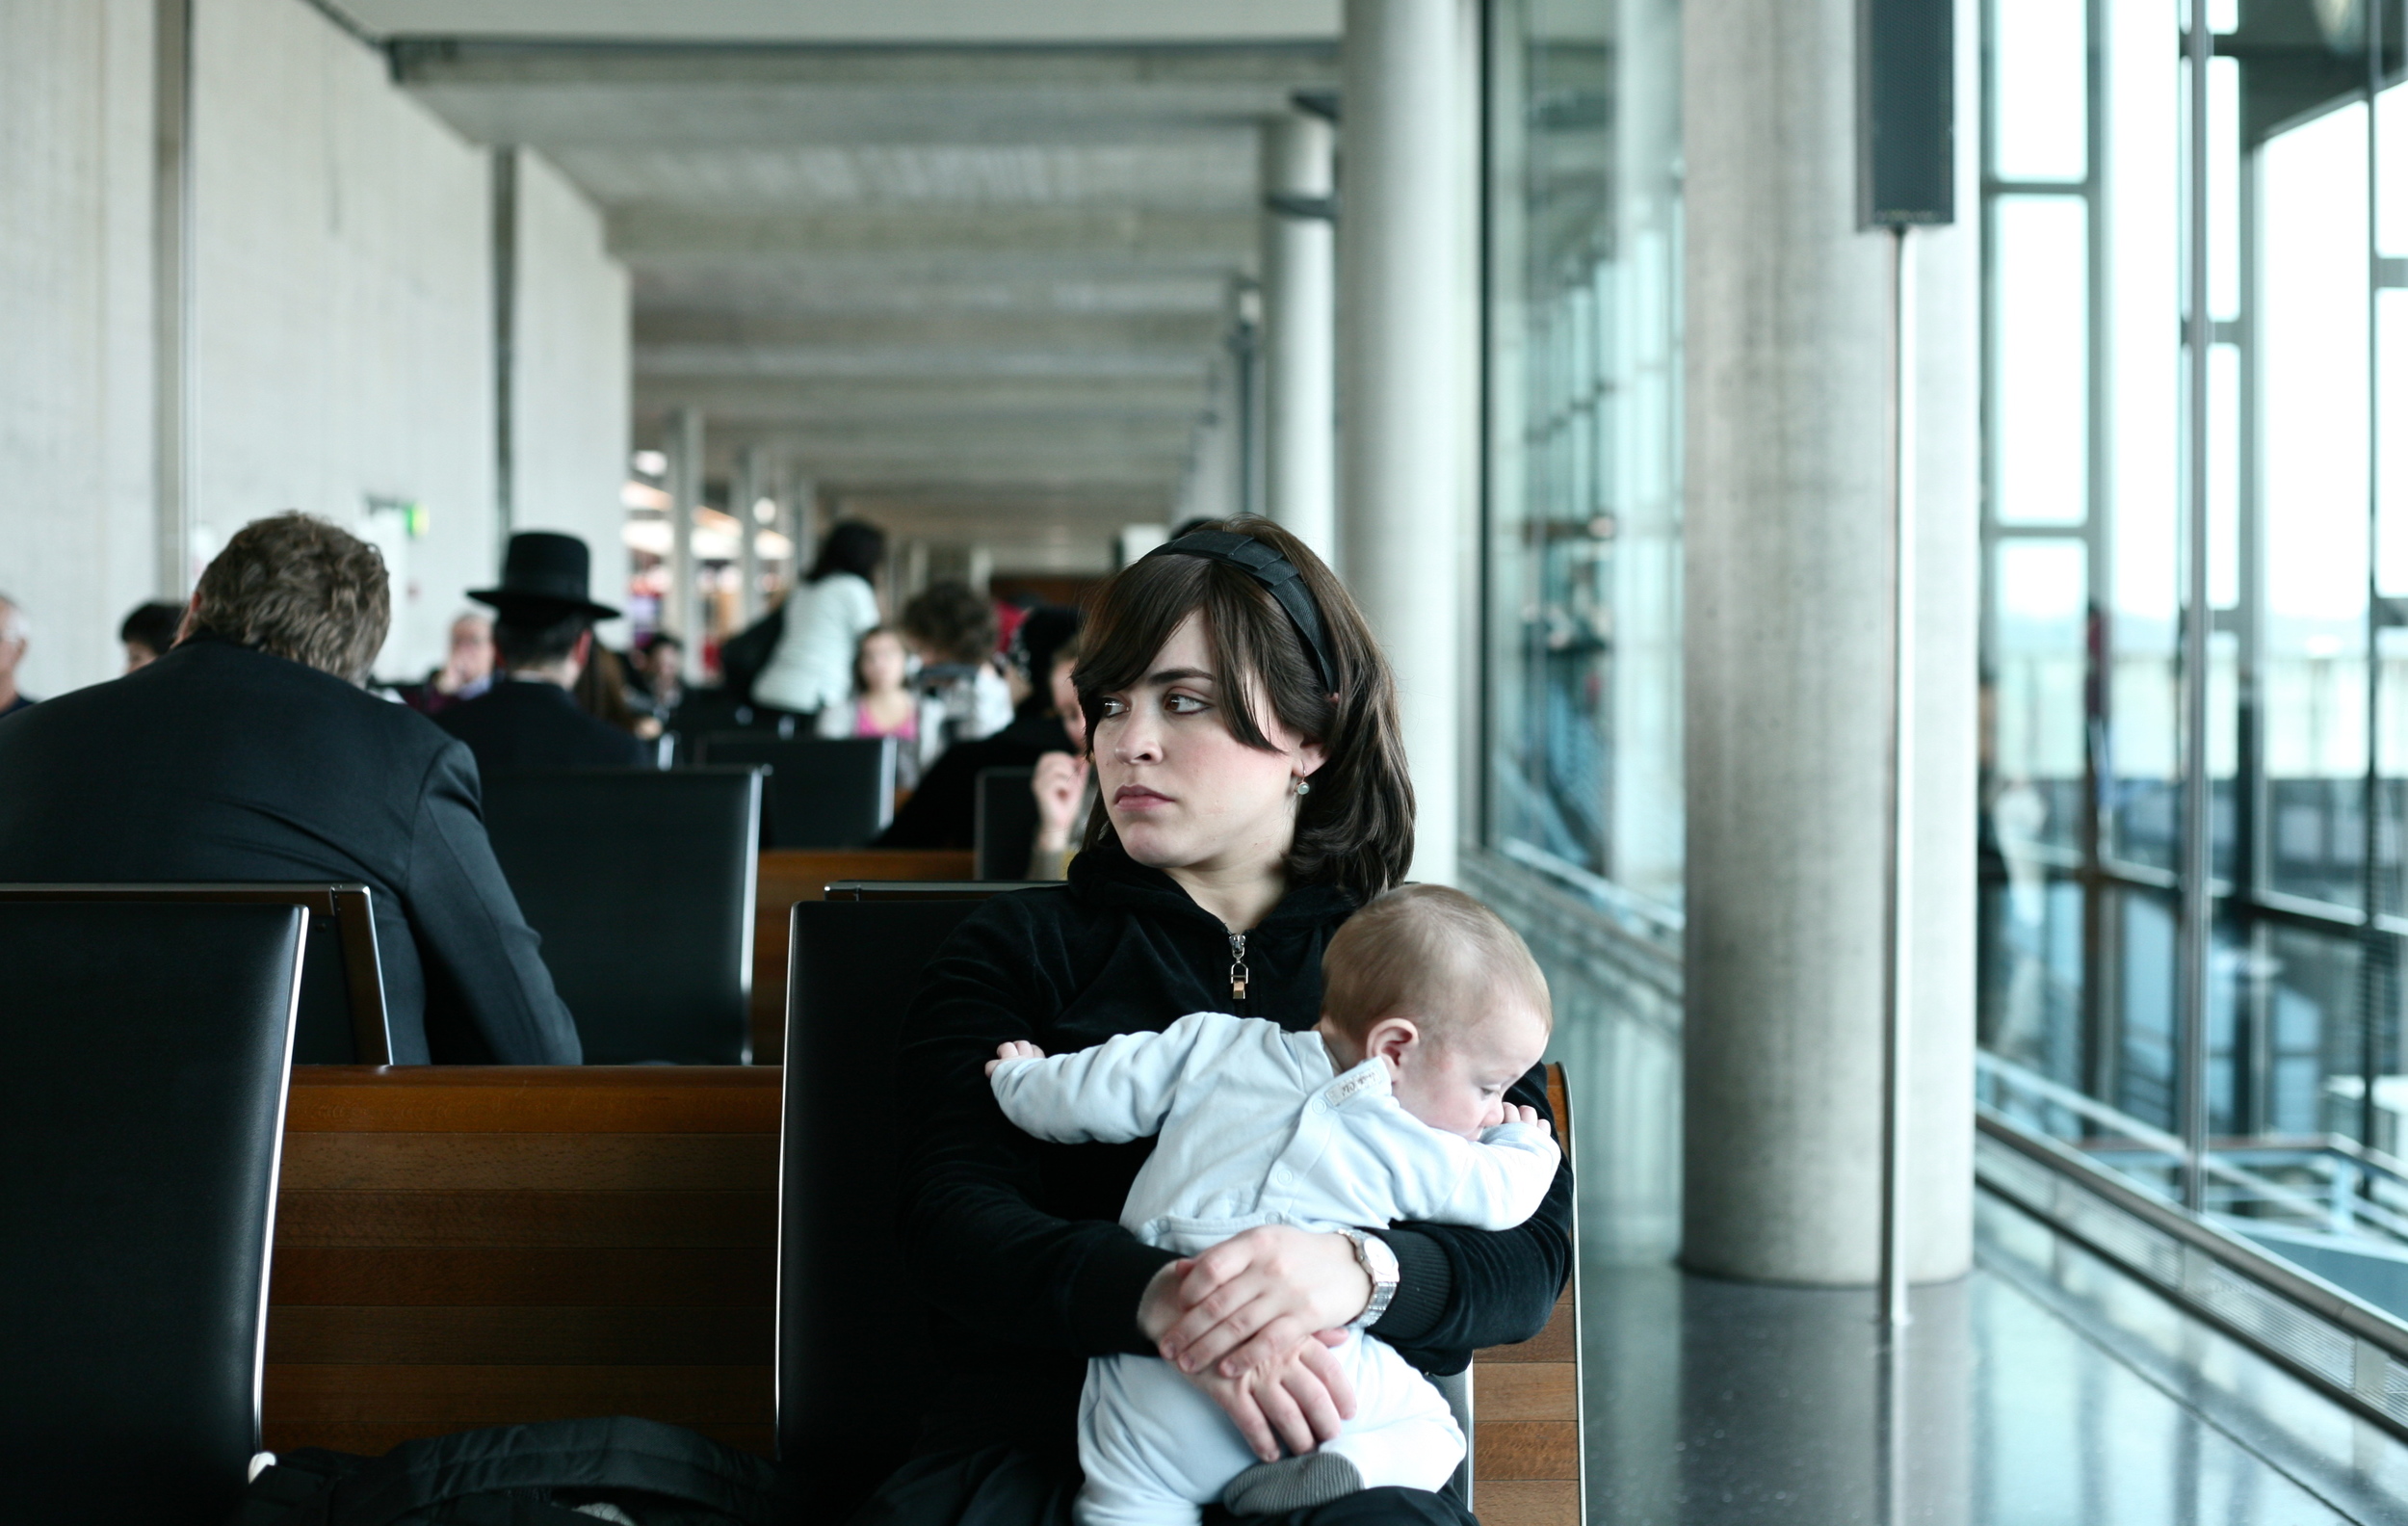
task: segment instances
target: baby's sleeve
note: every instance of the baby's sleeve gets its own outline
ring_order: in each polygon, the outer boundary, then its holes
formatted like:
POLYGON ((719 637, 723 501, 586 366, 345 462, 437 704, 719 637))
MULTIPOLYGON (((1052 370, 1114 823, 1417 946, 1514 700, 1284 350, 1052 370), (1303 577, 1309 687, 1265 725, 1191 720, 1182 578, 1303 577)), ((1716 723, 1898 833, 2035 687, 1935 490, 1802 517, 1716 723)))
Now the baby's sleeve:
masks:
POLYGON ((1203 1052, 1220 1048, 1221 1027, 1238 1020, 1210 1013, 1185 1016, 1164 1031, 1125 1033, 1088 1049, 1040 1059, 1005 1061, 990 1077, 994 1094, 1008 1118, 1027 1133, 1057 1143, 1124 1143, 1157 1134, 1165 1120, 1182 1076, 1203 1052))
POLYGON ((1552 1186, 1560 1158, 1559 1148, 1550 1134, 1535 1124, 1513 1122, 1487 1130, 1478 1143, 1430 1130, 1439 1144, 1444 1171, 1424 1177, 1425 1186, 1437 1188, 1424 1200, 1403 1204, 1400 1218, 1496 1230, 1514 1228, 1536 1213, 1552 1186))

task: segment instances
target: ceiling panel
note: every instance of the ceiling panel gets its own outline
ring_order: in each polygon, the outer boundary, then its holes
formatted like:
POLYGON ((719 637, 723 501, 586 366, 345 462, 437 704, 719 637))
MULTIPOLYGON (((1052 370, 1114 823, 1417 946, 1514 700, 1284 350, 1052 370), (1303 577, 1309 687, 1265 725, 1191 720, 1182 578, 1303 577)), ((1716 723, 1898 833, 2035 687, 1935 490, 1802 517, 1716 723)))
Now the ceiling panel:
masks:
POLYGON ((1339 0, 335 0, 340 13, 377 36, 538 37, 664 41, 772 40, 822 42, 1122 42, 1330 39, 1340 31, 1339 0))

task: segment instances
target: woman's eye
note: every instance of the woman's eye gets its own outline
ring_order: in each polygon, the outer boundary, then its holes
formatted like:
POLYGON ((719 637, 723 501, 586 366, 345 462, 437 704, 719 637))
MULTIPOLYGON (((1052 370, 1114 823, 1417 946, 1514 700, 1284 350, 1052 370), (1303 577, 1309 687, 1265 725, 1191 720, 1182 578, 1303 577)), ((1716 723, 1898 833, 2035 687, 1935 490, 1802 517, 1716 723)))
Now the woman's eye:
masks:
POLYGON ((1126 713, 1128 707, 1125 700, 1114 697, 1105 697, 1100 704, 1102 716, 1107 719, 1117 717, 1126 713))
POLYGON ((1185 715, 1200 713, 1208 707, 1204 701, 1192 696, 1173 694, 1166 697, 1165 705, 1172 714, 1185 715))

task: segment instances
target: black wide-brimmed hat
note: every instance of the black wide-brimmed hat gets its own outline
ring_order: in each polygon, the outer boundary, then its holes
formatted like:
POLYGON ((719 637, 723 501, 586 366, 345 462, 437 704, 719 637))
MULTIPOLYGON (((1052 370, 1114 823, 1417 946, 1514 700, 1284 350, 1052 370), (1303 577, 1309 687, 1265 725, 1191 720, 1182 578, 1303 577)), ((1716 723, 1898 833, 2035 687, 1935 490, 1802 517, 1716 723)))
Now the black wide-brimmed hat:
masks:
POLYGON ((522 612, 537 618, 582 613, 597 619, 615 618, 620 611, 589 598, 589 555, 587 543, 575 536, 547 532, 527 532, 513 535, 509 543, 500 584, 497 588, 468 592, 467 597, 488 604, 507 616, 522 612))

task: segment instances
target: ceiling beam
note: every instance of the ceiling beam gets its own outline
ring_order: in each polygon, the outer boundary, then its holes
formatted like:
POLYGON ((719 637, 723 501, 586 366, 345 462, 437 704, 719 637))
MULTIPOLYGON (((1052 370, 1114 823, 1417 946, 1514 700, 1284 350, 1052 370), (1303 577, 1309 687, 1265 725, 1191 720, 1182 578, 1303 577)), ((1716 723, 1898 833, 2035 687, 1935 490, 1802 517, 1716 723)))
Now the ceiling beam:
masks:
POLYGON ((890 46, 749 40, 725 44, 453 36, 387 36, 394 77, 405 86, 744 86, 886 93, 908 90, 1060 92, 1139 87, 1167 90, 1287 90, 1338 85, 1341 48, 1334 35, 1288 40, 1148 43, 1071 42, 1011 46, 913 44, 890 46))
POLYGON ((678 406, 701 410, 709 428, 772 423, 877 426, 915 419, 937 424, 1008 424, 1030 431, 1076 421, 1173 421, 1185 428, 1202 412, 1207 401, 1202 388, 1191 382, 1152 380, 1035 378, 975 381, 950 376, 804 381, 740 378, 662 379, 638 376, 634 402, 640 416, 658 416, 678 406))
POLYGON ((805 265, 849 257, 902 261, 905 269, 945 267, 1005 272, 1030 256, 1089 266, 1139 260, 1168 268, 1216 269, 1250 264, 1262 223, 1252 211, 1191 213, 1153 209, 1066 206, 899 208, 887 206, 793 212, 633 205, 611 208, 608 217, 610 246, 620 257, 656 266, 701 260, 760 260, 805 265))

